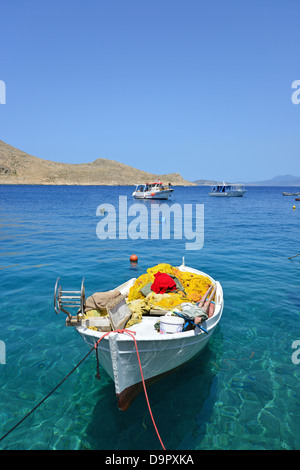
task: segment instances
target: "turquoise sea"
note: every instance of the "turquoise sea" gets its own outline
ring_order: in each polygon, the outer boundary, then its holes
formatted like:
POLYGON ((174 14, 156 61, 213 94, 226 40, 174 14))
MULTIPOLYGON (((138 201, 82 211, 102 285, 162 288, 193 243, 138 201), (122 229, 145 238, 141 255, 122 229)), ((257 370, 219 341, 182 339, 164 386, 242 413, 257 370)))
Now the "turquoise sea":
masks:
MULTIPOLYGON (((147 268, 162 262, 179 265, 184 255, 187 265, 207 272, 222 283, 225 303, 222 319, 209 345, 203 353, 182 369, 148 388, 148 396, 159 433, 167 450, 248 449, 300 449, 300 407, 299 402, 300 348, 295 342, 300 340, 300 255, 300 203, 293 197, 283 197, 282 192, 292 188, 266 187, 249 187, 244 198, 210 198, 207 187, 176 188, 174 202, 181 204, 204 204, 204 244, 201 250, 185 250, 186 239, 100 240, 95 233, 100 217, 96 215, 96 208, 104 202, 118 206, 119 195, 128 196, 128 204, 132 203, 132 187, 30 186, 0 186, 0 244, 1 330, 2 360, 0 364, 0 437, 11 428, 60 382, 89 350, 74 329, 65 327, 65 314, 56 315, 53 306, 53 292, 56 278, 60 276, 63 289, 78 290, 85 276, 86 295, 110 289, 145 272, 147 268), (139 257, 137 269, 130 266, 129 256, 134 253, 139 257)), ((96 358, 91 354, 76 371, 32 414, 0 443, 0 449, 35 450, 161 450, 160 444, 150 418, 144 395, 139 395, 127 412, 118 411, 112 380, 101 370, 101 381, 95 380, 96 358)))

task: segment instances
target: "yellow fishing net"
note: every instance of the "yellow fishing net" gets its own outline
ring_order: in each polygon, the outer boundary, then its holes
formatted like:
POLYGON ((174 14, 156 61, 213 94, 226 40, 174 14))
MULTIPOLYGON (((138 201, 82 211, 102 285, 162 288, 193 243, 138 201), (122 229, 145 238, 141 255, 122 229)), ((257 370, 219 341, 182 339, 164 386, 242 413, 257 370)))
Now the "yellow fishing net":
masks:
POLYGON ((212 284, 211 280, 207 276, 181 271, 177 268, 165 263, 161 263, 148 269, 146 273, 137 278, 133 286, 130 288, 127 302, 132 313, 130 320, 126 323, 126 328, 141 322, 143 314, 149 313, 151 309, 174 310, 176 307, 180 309, 180 305, 185 302, 199 302, 212 284), (149 283, 154 283, 156 272, 166 273, 176 277, 183 286, 184 291, 170 292, 172 293, 157 294, 151 291, 146 297, 139 291, 149 283))
POLYGON ((151 292, 145 297, 130 301, 128 301, 128 305, 132 313, 131 319, 127 322, 126 327, 127 328, 137 323, 141 322, 143 314, 149 313, 151 309, 160 310, 171 310, 176 307, 179 307, 182 302, 184 302, 180 294, 172 293, 158 294, 151 292))
POLYGON ((173 271, 174 269, 171 265, 163 263, 162 263, 150 268, 148 268, 147 272, 150 277, 150 281, 153 282, 154 282, 155 278, 155 274, 158 272, 174 275, 173 271))
POLYGON ((154 275, 158 272, 170 274, 177 277, 177 278, 181 283, 185 292, 179 291, 176 293, 167 294, 167 296, 159 299, 152 297, 151 304, 167 309, 172 309, 181 303, 190 301, 195 302, 199 302, 211 284, 211 280, 206 276, 181 271, 177 268, 165 263, 162 263, 148 269, 146 273, 137 278, 134 284, 130 289, 128 297, 129 302, 140 299, 145 299, 145 296, 140 291, 145 285, 151 282, 153 283, 155 279, 154 275))
POLYGON ((132 313, 130 320, 126 323, 126 328, 141 322, 143 314, 149 313, 151 309, 173 310, 176 307, 180 309, 180 305, 184 302, 196 302, 200 301, 212 283, 210 279, 206 276, 181 271, 177 268, 165 263, 161 263, 148 269, 146 273, 137 278, 133 286, 130 288, 127 302, 132 313), (151 291, 146 297, 139 291, 149 283, 154 283, 156 272, 166 273, 176 277, 183 286, 184 291, 170 292, 172 293, 157 294, 151 291))
POLYGON ((188 272, 181 272, 179 269, 175 268, 173 274, 179 279, 182 284, 187 295, 188 301, 199 302, 212 283, 210 279, 206 276, 201 275, 188 272))

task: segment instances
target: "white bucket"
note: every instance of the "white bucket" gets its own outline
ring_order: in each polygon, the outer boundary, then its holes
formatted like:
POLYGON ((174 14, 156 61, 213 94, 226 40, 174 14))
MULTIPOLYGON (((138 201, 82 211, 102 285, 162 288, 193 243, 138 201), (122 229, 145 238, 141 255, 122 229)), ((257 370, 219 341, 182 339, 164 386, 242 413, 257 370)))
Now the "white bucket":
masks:
POLYGON ((185 321, 184 319, 177 316, 172 316, 166 315, 160 318, 160 333, 164 334, 167 333, 177 333, 182 332, 185 321))

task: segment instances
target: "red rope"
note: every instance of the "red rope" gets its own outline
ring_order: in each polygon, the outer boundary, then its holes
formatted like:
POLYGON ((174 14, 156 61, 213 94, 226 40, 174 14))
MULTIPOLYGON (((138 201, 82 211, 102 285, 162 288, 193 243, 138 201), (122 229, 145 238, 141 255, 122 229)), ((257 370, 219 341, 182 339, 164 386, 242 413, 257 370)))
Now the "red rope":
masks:
MULTIPOLYGON (((138 349, 137 342, 134 336, 136 334, 133 331, 124 329, 117 329, 119 330, 114 330, 113 332, 120 333, 125 333, 131 336, 134 341, 140 370, 145 396, 151 418, 156 432, 161 445, 164 450, 166 450, 163 443, 157 428, 152 412, 147 392, 145 382, 143 375, 141 363, 138 349)), ((110 331, 101 336, 101 337, 95 344, 95 349, 96 349, 98 345, 103 338, 111 333, 112 333, 112 331, 110 331)))

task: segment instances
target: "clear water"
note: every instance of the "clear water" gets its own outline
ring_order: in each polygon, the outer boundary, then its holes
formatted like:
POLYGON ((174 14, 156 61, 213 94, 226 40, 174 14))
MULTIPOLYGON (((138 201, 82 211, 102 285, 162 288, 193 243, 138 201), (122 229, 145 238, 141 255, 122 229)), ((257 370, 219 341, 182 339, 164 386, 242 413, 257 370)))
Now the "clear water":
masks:
MULTIPOLYGON (((117 204, 119 195, 131 195, 132 187, 90 187, 0 186, 0 236, 1 322, 0 339, 6 345, 6 364, 0 364, 0 435, 4 434, 56 386, 87 352, 86 346, 74 329, 64 327, 65 314, 55 315, 53 307, 53 291, 56 278, 60 275, 63 288, 80 289, 81 278, 85 276, 86 294, 110 289, 132 277, 136 277, 160 261, 178 265, 184 256, 187 265, 206 271, 221 282, 224 290, 225 305, 222 319, 207 349, 185 368, 148 388, 149 398, 158 429, 166 449, 300 449, 299 385, 300 366, 292 361, 292 343, 300 338, 299 318, 300 312, 300 257, 288 258, 300 252, 300 202, 295 202, 293 197, 283 197, 280 192, 291 188, 251 187, 243 198, 210 198, 206 187, 176 188, 176 203, 203 203, 205 213, 205 243, 200 251, 185 251, 185 240, 99 240, 96 235, 96 226, 100 219, 96 215, 96 207, 103 202, 117 204), (134 271, 128 261, 133 252, 139 256, 138 268, 134 271)), ((113 383, 103 370, 100 382, 95 379, 95 357, 91 354, 73 375, 28 418, 0 443, 0 449, 50 449, 161 450, 160 445, 152 424, 143 393, 136 399, 128 411, 120 412, 117 407, 113 383)))

